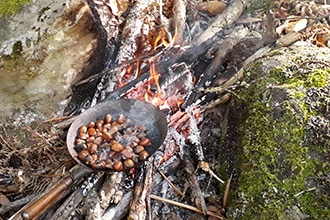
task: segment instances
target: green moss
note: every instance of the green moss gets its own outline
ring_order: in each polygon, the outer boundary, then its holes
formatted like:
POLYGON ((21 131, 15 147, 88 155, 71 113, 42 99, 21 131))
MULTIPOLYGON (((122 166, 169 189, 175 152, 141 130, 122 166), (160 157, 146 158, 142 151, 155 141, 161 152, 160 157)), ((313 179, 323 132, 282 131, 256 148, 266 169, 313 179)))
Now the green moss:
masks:
POLYGON ((325 155, 330 145, 314 145, 306 142, 308 119, 321 113, 311 108, 306 101, 307 91, 327 86, 330 72, 326 69, 304 73, 290 65, 282 66, 272 70, 268 75, 260 78, 261 71, 259 64, 255 65, 246 72, 249 76, 247 88, 241 89, 239 102, 246 114, 241 116, 240 135, 240 141, 243 151, 240 160, 240 174, 237 193, 238 198, 231 208, 231 216, 240 219, 262 219, 287 219, 286 213, 293 207, 298 206, 302 212, 312 218, 327 219, 329 211, 329 194, 316 194, 313 190, 309 191, 308 182, 319 180, 318 173, 330 172, 329 166, 318 157, 311 157, 311 151, 318 151, 320 155, 325 155))
POLYGON ((328 79, 330 71, 329 69, 327 70, 314 70, 314 72, 310 74, 306 80, 305 85, 307 87, 315 87, 319 88, 324 87, 326 86, 328 82, 328 79))
POLYGON ((19 9, 27 3, 31 1, 32 0, 0 0, 0 17, 1 17, 16 13, 19 9))

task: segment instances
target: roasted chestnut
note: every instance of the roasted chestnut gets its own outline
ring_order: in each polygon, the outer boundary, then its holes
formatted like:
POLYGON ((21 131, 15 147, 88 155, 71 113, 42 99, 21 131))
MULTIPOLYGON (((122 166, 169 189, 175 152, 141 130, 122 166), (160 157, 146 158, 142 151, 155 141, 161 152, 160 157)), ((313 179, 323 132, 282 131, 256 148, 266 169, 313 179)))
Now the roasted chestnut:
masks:
POLYGON ((115 121, 111 114, 106 114, 103 119, 100 119, 95 122, 90 122, 89 124, 80 126, 77 132, 74 149, 78 154, 78 158, 85 164, 93 169, 99 169, 103 170, 106 169, 120 171, 126 168, 132 168, 138 163, 149 158, 149 154, 146 149, 151 143, 150 139, 147 136, 147 128, 143 125, 136 125, 128 118, 122 114, 118 116, 115 121))

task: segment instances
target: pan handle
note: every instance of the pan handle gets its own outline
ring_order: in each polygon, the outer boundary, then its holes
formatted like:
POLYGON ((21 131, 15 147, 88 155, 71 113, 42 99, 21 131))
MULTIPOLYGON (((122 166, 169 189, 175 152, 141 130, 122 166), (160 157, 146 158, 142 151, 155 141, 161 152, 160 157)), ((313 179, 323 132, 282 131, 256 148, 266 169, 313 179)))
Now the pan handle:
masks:
POLYGON ((73 172, 68 176, 61 180, 59 184, 58 184, 53 188, 42 196, 25 207, 23 209, 21 212, 21 217, 25 220, 29 220, 36 219, 39 217, 49 208, 62 198, 64 197, 66 190, 70 188, 73 184, 75 182, 85 176, 91 173, 92 171, 82 167, 79 167, 79 169, 73 172))

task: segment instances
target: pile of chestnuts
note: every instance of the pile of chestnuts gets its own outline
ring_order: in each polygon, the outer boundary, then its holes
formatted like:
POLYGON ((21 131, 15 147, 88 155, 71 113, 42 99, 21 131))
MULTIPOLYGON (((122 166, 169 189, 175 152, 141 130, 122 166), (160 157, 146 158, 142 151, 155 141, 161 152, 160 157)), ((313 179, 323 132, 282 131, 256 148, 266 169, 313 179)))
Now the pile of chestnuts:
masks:
POLYGON ((79 127, 75 141, 75 146, 74 148, 78 155, 76 156, 86 165, 97 170, 111 170, 120 171, 124 169, 128 169, 134 167, 136 164, 149 158, 149 153, 145 149, 151 144, 150 140, 147 136, 147 128, 143 125, 136 125, 128 118, 121 114, 115 121, 110 114, 106 114, 103 119, 91 122, 87 125, 83 125, 79 127))

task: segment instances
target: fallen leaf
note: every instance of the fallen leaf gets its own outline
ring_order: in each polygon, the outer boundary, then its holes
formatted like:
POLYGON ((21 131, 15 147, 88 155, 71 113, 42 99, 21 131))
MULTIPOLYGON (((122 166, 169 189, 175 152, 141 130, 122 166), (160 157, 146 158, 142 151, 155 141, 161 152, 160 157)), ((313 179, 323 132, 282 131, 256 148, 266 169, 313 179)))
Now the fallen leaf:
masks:
POLYGON ((308 21, 307 19, 300 19, 300 20, 296 22, 295 26, 293 27, 292 31, 297 32, 298 32, 304 29, 305 28, 306 28, 308 21))
POLYGON ((211 16, 214 16, 221 13, 226 9, 227 5, 224 3, 220 1, 208 1, 206 2, 202 2, 196 5, 196 9, 199 11, 206 13, 211 16))

